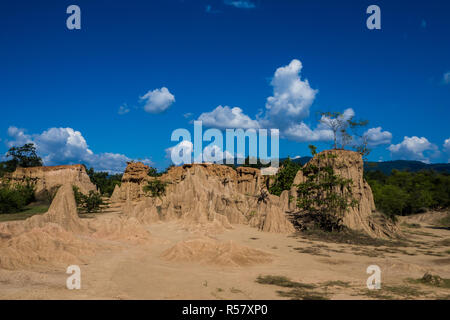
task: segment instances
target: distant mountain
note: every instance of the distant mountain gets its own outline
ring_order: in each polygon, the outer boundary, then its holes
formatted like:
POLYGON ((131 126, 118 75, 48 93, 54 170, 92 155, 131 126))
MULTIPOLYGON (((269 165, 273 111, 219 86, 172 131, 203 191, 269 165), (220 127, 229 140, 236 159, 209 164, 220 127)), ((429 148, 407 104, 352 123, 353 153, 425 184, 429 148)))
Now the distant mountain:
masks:
POLYGON ((374 162, 364 162, 364 171, 376 171, 378 170, 386 174, 390 174, 393 169, 404 171, 416 172, 422 170, 433 170, 439 172, 443 172, 450 173, 450 163, 431 164, 427 164, 419 161, 397 160, 396 161, 374 162))
MULTIPOLYGON (((364 162, 364 171, 376 171, 378 170, 386 174, 390 174, 393 169, 401 171, 405 171, 416 172, 422 170, 432 170, 440 172, 450 173, 450 163, 428 164, 419 161, 399 160, 394 161, 376 162, 367 161, 369 162, 364 162)), ((309 156, 299 157, 300 158, 290 159, 294 162, 304 165, 313 158, 309 156)), ((280 158, 280 165, 281 163, 288 158, 280 158)), ((237 159, 235 159, 235 163, 238 167, 237 159)))

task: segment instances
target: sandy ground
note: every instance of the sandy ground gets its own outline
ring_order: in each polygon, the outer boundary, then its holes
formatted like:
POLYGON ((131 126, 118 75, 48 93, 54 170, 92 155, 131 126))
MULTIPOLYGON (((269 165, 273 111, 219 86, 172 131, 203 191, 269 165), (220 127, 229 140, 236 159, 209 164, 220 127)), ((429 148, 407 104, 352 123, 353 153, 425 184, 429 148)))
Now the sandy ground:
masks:
MULTIPOLYGON (((194 237, 192 233, 185 230, 176 222, 160 222, 147 227, 152 236, 151 242, 144 245, 120 244, 121 249, 107 250, 87 258, 87 263, 81 266, 81 290, 67 290, 65 267, 12 271, 0 270, 0 299, 287 299, 294 297, 283 295, 293 289, 274 285, 256 283, 257 276, 284 276, 296 282, 315 285, 315 289, 307 289, 307 293, 330 299, 449 299, 450 290, 412 282, 407 279, 419 279, 428 271, 445 278, 450 278, 450 230, 432 228, 425 223, 419 228, 401 227, 408 240, 408 247, 379 247, 332 243, 311 240, 298 236, 291 236, 261 232, 246 226, 234 225, 233 229, 214 236, 219 241, 232 240, 239 244, 264 251, 273 255, 273 262, 245 267, 230 267, 189 262, 175 262, 164 260, 161 256, 163 252, 180 241, 194 237), (369 265, 378 265, 381 269, 382 290, 370 291, 366 288, 367 275, 366 270, 369 265)), ((299 298, 308 298, 303 291, 293 296, 299 298)))

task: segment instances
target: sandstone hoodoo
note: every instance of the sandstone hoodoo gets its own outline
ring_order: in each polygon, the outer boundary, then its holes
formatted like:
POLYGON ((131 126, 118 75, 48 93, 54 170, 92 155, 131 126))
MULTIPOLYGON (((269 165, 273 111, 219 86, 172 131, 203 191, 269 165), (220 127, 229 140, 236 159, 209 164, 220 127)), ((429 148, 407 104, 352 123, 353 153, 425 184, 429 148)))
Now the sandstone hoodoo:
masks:
POLYGON ((119 191, 114 190, 114 198, 122 200, 135 200, 144 196, 144 193, 142 188, 144 184, 148 181, 150 177, 148 176, 149 166, 146 165, 140 162, 129 162, 122 178, 122 182, 119 191))
MULTIPOLYGON (((292 224, 288 221, 285 215, 279 208, 279 198, 274 196, 259 199, 260 194, 268 194, 258 169, 248 168, 239 168, 235 170, 227 166, 214 164, 192 164, 172 168, 159 178, 145 178, 124 184, 125 180, 122 181, 121 193, 126 200, 124 207, 124 212, 144 222, 179 219, 189 226, 202 225, 208 228, 211 224, 220 225, 224 228, 229 228, 231 224, 248 224, 266 232, 289 233, 294 231, 292 224), (137 199, 136 195, 142 193, 142 182, 151 180, 158 179, 166 184, 165 194, 160 197, 152 197, 143 198, 135 204, 131 202, 137 199)), ((128 164, 134 168, 137 164, 128 164)))
MULTIPOLYGON (((349 190, 351 198, 354 200, 354 206, 349 206, 347 210, 344 210, 342 217, 342 224, 351 229, 361 231, 373 236, 391 236, 397 232, 395 225, 377 214, 371 189, 369 185, 364 179, 363 174, 364 174, 363 161, 361 154, 356 152, 345 150, 326 150, 314 156, 304 167, 304 169, 315 167, 321 169, 330 168, 336 176, 349 181, 349 190)), ((307 175, 308 170, 300 170, 297 174, 294 180, 293 187, 288 191, 284 191, 281 197, 284 202, 284 207, 289 214, 299 210, 296 207, 298 197, 296 185, 307 180, 307 175)), ((344 190, 335 189, 338 194, 343 194, 344 190)))
POLYGON ((5 176, 5 180, 10 180, 12 184, 24 184, 28 182, 35 184, 35 192, 37 200, 47 200, 55 195, 56 192, 59 187, 67 183, 78 187, 82 193, 88 193, 96 190, 96 186, 91 182, 89 177, 86 172, 85 167, 81 165, 62 165, 60 166, 49 166, 25 168, 18 167, 13 173, 5 176))

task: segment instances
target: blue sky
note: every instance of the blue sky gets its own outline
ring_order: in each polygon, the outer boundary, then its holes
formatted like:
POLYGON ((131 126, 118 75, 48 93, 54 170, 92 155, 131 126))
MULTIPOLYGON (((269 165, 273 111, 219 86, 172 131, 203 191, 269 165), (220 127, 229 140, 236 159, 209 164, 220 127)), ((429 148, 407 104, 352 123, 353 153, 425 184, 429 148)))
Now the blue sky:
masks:
POLYGON ((374 146, 369 160, 413 159, 431 162, 448 162, 450 158, 450 26, 448 1, 393 1, 257 0, 253 1, 207 0, 102 1, 98 0, 54 1, 17 1, 0 2, 0 102, 2 113, 0 120, 0 153, 4 154, 11 145, 29 141, 35 142, 47 165, 83 162, 103 170, 120 170, 128 159, 144 159, 161 169, 170 164, 166 150, 176 144, 169 139, 175 128, 193 129, 192 120, 208 118, 210 127, 226 125, 224 119, 247 128, 253 124, 281 129, 280 156, 308 155, 308 144, 313 143, 324 149, 331 145, 319 128, 317 111, 352 111, 356 118, 367 119, 374 146), (66 9, 71 3, 81 7, 81 30, 68 30, 66 9), (381 8, 381 30, 368 30, 366 8, 374 3, 381 8), (281 119, 290 106, 296 110, 281 119))

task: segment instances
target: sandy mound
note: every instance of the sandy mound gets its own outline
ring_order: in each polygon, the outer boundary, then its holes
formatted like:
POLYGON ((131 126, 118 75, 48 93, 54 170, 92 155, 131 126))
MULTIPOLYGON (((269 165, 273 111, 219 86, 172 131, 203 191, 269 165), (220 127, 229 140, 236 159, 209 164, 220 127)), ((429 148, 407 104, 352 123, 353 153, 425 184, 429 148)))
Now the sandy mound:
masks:
POLYGON ((93 241, 95 239, 130 242, 135 243, 142 243, 150 240, 150 234, 135 218, 114 216, 104 217, 99 216, 91 220, 81 220, 78 215, 72 187, 69 183, 59 188, 59 189, 47 213, 40 215, 36 215, 24 221, 9 222, 0 224, 0 268, 7 269, 25 269, 31 266, 42 265, 53 266, 62 263, 66 265, 73 264, 80 264, 85 256, 93 255, 97 249, 103 249, 115 247, 112 243, 93 241))
POLYGON ((440 223, 438 222, 448 216, 450 212, 444 212, 430 211, 432 212, 428 212, 419 214, 408 215, 410 216, 399 217, 400 222, 415 223, 431 224, 429 225, 440 223))
POLYGON ((57 265, 62 262, 67 266, 71 264, 79 264, 83 262, 82 256, 91 255, 95 253, 96 246, 86 241, 80 239, 57 224, 49 223, 42 228, 37 227, 9 239, 0 243, 0 268, 9 269, 14 269, 25 268, 38 265, 57 265))
POLYGON ((184 262, 191 262, 218 265, 221 266, 231 266, 235 267, 248 266, 258 264, 267 263, 272 261, 271 255, 265 252, 237 244, 232 241, 222 243, 210 238, 203 237, 198 239, 188 240, 180 242, 164 252, 161 257, 169 261, 184 262))

